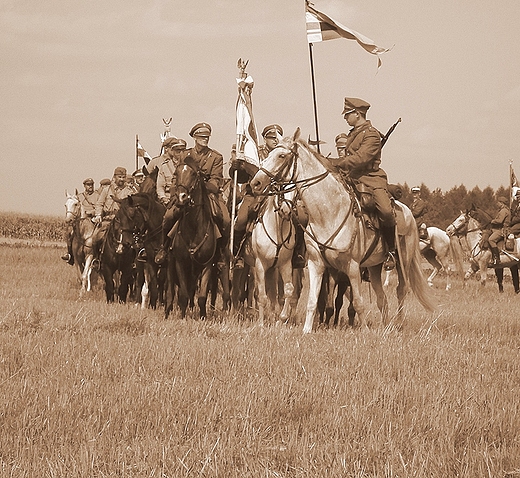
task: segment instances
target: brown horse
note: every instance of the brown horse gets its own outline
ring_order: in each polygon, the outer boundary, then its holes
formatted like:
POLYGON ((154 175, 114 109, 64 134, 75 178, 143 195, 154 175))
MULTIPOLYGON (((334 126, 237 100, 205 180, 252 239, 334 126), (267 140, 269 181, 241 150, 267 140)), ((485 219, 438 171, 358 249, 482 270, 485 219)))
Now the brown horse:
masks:
MULTIPOLYGON (((188 157, 185 161, 176 168, 176 205, 179 209, 180 216, 171 233, 172 243, 168 256, 168 265, 169 301, 166 305, 166 318, 173 308, 173 298, 175 294, 175 286, 177 286, 178 302, 182 317, 186 316, 188 305, 194 303, 195 295, 198 291, 199 318, 203 319, 207 317, 207 298, 211 280, 212 270, 216 266, 218 251, 224 249, 220 243, 223 239, 215 223, 211 209, 210 198, 206 189, 203 174, 192 159, 188 157)), ((229 304, 229 276, 221 280, 223 288, 223 301, 225 309, 229 304)), ((223 268, 222 273, 229 272, 227 268, 223 268)))

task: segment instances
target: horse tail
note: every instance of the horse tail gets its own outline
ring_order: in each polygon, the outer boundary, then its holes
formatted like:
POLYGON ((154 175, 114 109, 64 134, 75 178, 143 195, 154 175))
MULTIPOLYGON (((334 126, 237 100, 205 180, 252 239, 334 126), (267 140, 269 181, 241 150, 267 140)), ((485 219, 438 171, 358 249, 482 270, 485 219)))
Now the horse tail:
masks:
POLYGON ((464 273, 463 257, 461 245, 456 236, 450 236, 450 252, 453 260, 457 268, 457 270, 462 276, 464 273))
POLYGON ((413 293, 420 303, 427 311, 431 312, 435 311, 437 304, 432 294, 431 289, 428 285, 423 273, 422 266, 422 260, 420 250, 418 245, 419 241, 417 229, 415 226, 412 230, 413 242, 414 246, 412 248, 410 262, 408 270, 408 275, 409 283, 413 293))

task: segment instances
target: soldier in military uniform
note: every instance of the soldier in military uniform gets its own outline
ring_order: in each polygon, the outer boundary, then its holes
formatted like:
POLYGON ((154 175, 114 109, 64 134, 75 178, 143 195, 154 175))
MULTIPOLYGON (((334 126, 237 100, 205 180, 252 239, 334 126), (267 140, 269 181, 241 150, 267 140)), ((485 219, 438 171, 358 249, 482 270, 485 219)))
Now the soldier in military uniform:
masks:
POLYGON ((126 183, 127 171, 124 167, 117 167, 114 171, 113 179, 109 185, 101 189, 95 207, 95 214, 93 221, 97 226, 92 237, 94 259, 92 265, 95 269, 99 269, 99 257, 101 250, 101 244, 111 222, 119 208, 119 204, 113 198, 121 200, 134 193, 126 183))
POLYGON ((520 188, 516 188, 516 191, 514 191, 514 200, 511 211, 511 217, 509 225, 509 233, 515 236, 520 235, 520 188))
MULTIPOLYGON (((94 181, 92 178, 88 178, 83 181, 84 191, 78 194, 78 199, 81 206, 81 218, 89 217, 92 218, 95 214, 95 205, 97 201, 99 192, 94 190, 94 181)), ((74 260, 72 250, 73 231, 71 227, 67 237, 67 253, 60 258, 72 266, 74 264, 74 260)))
MULTIPOLYGON (((229 213, 223 200, 220 193, 220 189, 223 184, 223 158, 221 154, 208 146, 212 130, 208 123, 197 123, 191 130, 189 134, 194 140, 195 143, 193 147, 186 150, 183 154, 183 160, 189 156, 193 159, 205 178, 205 186, 214 207, 215 217, 214 215, 215 222, 223 237, 229 239, 230 220, 229 213)), ((155 262, 159 264, 163 263, 166 257, 166 248, 169 243, 168 234, 179 217, 180 211, 174 203, 167 210, 163 220, 163 239, 162 244, 155 258, 155 262)))
POLYGON ((161 157, 163 160, 159 167, 157 178, 156 190, 159 201, 168 207, 170 200, 170 191, 175 189, 175 172, 178 165, 182 162, 186 147, 186 141, 184 140, 173 137, 169 137, 164 140, 163 147, 164 152, 161 157))
POLYGON ((385 270, 390 270, 394 268, 396 263, 395 220, 388 190, 388 184, 386 172, 380 167, 381 159, 381 134, 365 117, 371 105, 362 99, 346 97, 344 101, 343 117, 352 128, 347 135, 346 155, 337 159, 331 159, 331 162, 347 172, 351 179, 362 184, 372 191, 373 197, 380 221, 380 228, 382 236, 386 245, 387 255, 384 265, 385 270))
POLYGON ((346 156, 347 151, 348 135, 345 133, 341 133, 336 136, 335 140, 335 144, 338 157, 338 158, 342 158, 346 156))
POLYGON ((483 231, 481 242, 481 246, 484 248, 487 242, 492 253, 493 259, 493 265, 500 265, 500 252, 498 248, 498 242, 504 238, 504 228, 510 224, 511 220, 511 212, 510 212, 507 198, 501 196, 497 198, 499 205, 499 211, 489 225, 489 228, 483 231))

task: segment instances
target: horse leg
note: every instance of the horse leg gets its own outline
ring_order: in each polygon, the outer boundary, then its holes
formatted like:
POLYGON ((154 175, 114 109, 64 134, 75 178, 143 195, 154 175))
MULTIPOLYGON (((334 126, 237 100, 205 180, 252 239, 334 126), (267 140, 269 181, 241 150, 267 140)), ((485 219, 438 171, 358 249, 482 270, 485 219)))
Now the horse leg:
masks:
MULTIPOLYGON (((347 273, 347 275, 350 281, 353 307, 359 318, 360 327, 367 328, 365 309, 363 298, 361 294, 361 276, 360 267, 358 263, 352 260, 351 261, 347 273)), ((381 288, 381 271, 382 265, 379 268, 379 284, 381 288)), ((372 283, 372 274, 369 267, 370 279, 372 283)))
MULTIPOLYGON (((309 290, 305 323, 303 329, 303 334, 308 334, 312 332, 313 328, 314 319, 316 311, 318 298, 325 269, 323 262, 318 255, 317 261, 310 257, 308 263, 309 279, 309 290)), ((308 252, 311 252, 310 247, 308 252)))
POLYGON ((390 279, 392 271, 393 270, 387 270, 389 271, 385 271, 385 281, 384 279, 383 287, 388 287, 390 283, 390 279))
POLYGON ((282 278, 283 282, 283 308, 280 315, 280 320, 284 322, 288 321, 290 317, 292 311, 291 302, 294 292, 294 286, 292 282, 292 274, 293 270, 292 267, 291 260, 289 260, 280 267, 280 274, 282 278))
POLYGON ((103 265, 102 272, 103 270, 103 275, 105 283, 105 291, 107 303, 114 302, 114 286, 113 273, 107 265, 103 265))
POLYGON ((259 322, 261 326, 264 324, 265 314, 265 309, 267 305, 268 299, 266 290, 265 275, 266 274, 263 263, 257 258, 255 261, 255 287, 257 294, 258 308, 258 312, 259 322))
POLYGON ((504 292, 503 285, 503 269, 501 268, 496 268, 495 271, 495 275, 496 275, 499 292, 502 293, 504 292))
POLYGON ((376 295, 377 306, 380 312, 383 326, 388 325, 389 315, 388 301, 384 291, 381 278, 382 274, 382 264, 379 264, 368 268, 370 277, 370 283, 373 290, 376 295))
POLYGON ((199 290, 198 300, 197 300, 199 308, 199 318, 204 321, 207 317, 207 299, 210 285, 215 277, 217 277, 215 269, 217 265, 213 266, 211 263, 205 267, 202 273, 199 290))
MULTIPOLYGON (((334 326, 337 327, 339 323, 339 318, 341 309, 343 306, 344 300, 344 296, 346 292, 350 285, 348 281, 342 280, 337 280, 337 290, 335 302, 334 319, 334 326)), ((351 308, 353 308, 352 304, 350 301, 348 310, 349 322, 349 326, 351 319, 351 308)), ((355 316, 355 309, 354 314, 355 316)))
POLYGON ((513 284, 515 293, 519 295, 520 292, 519 270, 518 265, 516 265, 511 267, 510 266, 510 270, 513 284))
MULTIPOLYGON (((226 266, 218 269, 218 277, 220 280, 222 287, 222 294, 223 310, 226 311, 230 310, 231 302, 230 284, 229 269, 227 262, 226 266)), ((215 284, 215 295, 217 294, 218 284, 215 284)))

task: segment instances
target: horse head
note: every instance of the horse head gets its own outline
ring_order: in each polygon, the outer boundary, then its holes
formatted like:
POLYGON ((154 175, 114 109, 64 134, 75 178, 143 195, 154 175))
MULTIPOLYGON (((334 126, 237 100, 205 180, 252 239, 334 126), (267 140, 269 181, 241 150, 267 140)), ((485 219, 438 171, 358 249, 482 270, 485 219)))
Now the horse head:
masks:
POLYGON ((298 153, 298 143, 300 136, 300 128, 297 128, 293 136, 288 138, 284 138, 269 154, 262 164, 255 176, 251 179, 250 183, 252 190, 255 195, 263 195, 268 187, 291 182, 293 179, 298 153))
POLYGON ((175 174, 176 178, 176 185, 177 207, 183 207, 193 201, 192 194, 196 187, 200 184, 199 179, 200 178, 199 169, 197 165, 191 156, 187 156, 183 162, 177 166, 175 174))
POLYGON ((450 237, 461 234, 467 227, 470 215, 468 211, 463 213, 461 210, 461 214, 446 228, 446 232, 450 237))
POLYGON ((114 201, 119 204, 119 209, 115 215, 112 224, 115 237, 117 243, 116 252, 118 254, 122 254, 124 250, 130 248, 135 244, 138 237, 143 231, 145 226, 145 222, 143 216, 140 214, 136 214, 137 207, 134 203, 131 195, 123 199, 114 198, 114 201))
POLYGON ((72 195, 65 191, 66 199, 65 205, 66 213, 65 222, 70 223, 80 216, 81 205, 78 196, 77 189, 76 194, 72 195))

